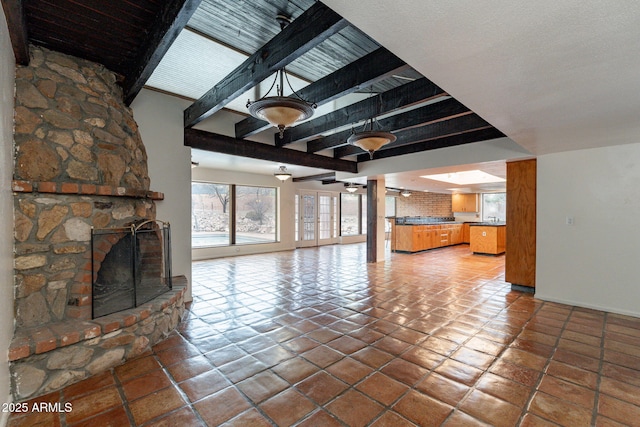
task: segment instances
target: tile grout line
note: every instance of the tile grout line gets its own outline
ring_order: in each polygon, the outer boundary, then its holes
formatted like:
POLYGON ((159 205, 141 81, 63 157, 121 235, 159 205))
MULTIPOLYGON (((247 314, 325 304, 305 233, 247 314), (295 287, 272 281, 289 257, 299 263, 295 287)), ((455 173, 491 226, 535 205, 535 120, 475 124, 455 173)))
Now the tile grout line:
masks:
POLYGON ((599 410, 600 393, 601 385, 603 374, 603 370, 605 354, 606 338, 606 329, 608 321, 608 313, 604 311, 604 316, 602 330, 601 344, 600 353, 600 357, 598 369, 598 374, 596 383, 596 387, 593 406, 592 413, 591 425, 595 426, 597 421, 599 410))
MULTIPOLYGON (((531 391, 528 400, 523 406, 522 413, 518 425, 520 425, 524 419, 524 417, 529 413, 530 406, 533 401, 534 396, 539 392, 539 387, 543 380, 556 352, 559 346, 560 341, 576 308, 572 306, 559 332, 551 354, 547 358, 545 365, 542 370, 535 385, 531 387, 531 391)), ((554 421, 549 420, 547 421, 555 423, 554 421)), ((546 419, 542 415, 541 418, 546 419)))

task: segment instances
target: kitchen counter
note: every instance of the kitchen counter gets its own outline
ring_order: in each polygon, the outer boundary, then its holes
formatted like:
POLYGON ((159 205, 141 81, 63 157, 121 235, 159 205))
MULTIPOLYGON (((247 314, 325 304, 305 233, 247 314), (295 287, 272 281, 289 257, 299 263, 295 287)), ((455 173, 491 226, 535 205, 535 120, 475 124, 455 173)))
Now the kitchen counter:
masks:
POLYGON ((504 222, 469 222, 467 223, 471 226, 482 226, 497 227, 506 226, 506 223, 504 222))

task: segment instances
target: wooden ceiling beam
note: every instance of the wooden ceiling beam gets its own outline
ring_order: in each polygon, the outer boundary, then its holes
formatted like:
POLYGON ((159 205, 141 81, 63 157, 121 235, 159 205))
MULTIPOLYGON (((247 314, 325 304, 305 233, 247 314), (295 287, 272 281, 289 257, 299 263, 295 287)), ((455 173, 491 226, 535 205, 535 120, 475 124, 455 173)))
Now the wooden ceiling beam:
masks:
MULTIPOLYGON (((402 155, 415 153, 430 150, 460 145, 504 137, 504 134, 495 128, 491 127, 478 130, 472 131, 432 140, 402 146, 385 150, 381 150, 374 153, 374 160, 402 155)), ((369 157, 369 153, 358 155, 357 159, 358 163, 363 162, 370 161, 370 155, 369 157)))
POLYGON ((123 85, 124 101, 128 106, 137 95, 158 65, 161 60, 203 0, 171 0, 163 3, 162 9, 155 23, 150 32, 145 38, 145 42, 140 48, 134 63, 127 65, 123 85))
MULTIPOLYGON (((451 98, 391 116, 378 120, 378 122, 383 129, 392 132, 424 125, 433 122, 445 120, 472 113, 469 109, 455 99, 451 98)), ((333 149, 347 145, 346 140, 352 132, 351 130, 346 130, 311 141, 307 142, 307 152, 315 152, 327 149, 333 149)))
MULTIPOLYGON (((301 98, 313 102, 319 106, 325 104, 343 96, 368 87, 390 76, 401 72, 409 68, 409 66, 385 48, 380 48, 338 70, 308 85, 297 92, 301 98)), ((235 124, 236 138, 243 138, 259 132, 271 126, 268 122, 252 117, 248 117, 235 124)))
MULTIPOLYGON (((380 151, 406 145, 434 139, 441 138, 475 130, 479 130, 491 127, 491 125, 476 114, 470 114, 442 121, 431 123, 424 126, 417 127, 404 130, 394 133, 397 139, 393 143, 383 146, 380 151)), ((365 153, 362 149, 356 146, 350 145, 345 145, 334 150, 334 158, 342 158, 351 155, 365 153)))
POLYGON ((336 176, 334 171, 330 173, 318 174, 295 178, 293 178, 293 182, 297 182, 320 181, 335 181, 336 176))
POLYGON ((28 35, 24 9, 23 0, 1 0, 7 24, 16 64, 25 66, 29 64, 30 59, 28 41, 28 35))
POLYGON ((348 22, 339 15, 320 2, 316 2, 307 10, 296 19, 211 89, 204 95, 184 111, 184 127, 189 128, 222 108, 232 100, 256 85, 277 71, 301 56, 347 26, 348 22))
POLYGON ((276 145, 283 146, 290 143, 310 138, 321 134, 329 130, 349 125, 404 108, 439 97, 446 95, 444 91, 426 78, 421 78, 412 82, 397 87, 347 106, 294 127, 285 130, 283 138, 275 137, 276 145))
POLYGON ((184 132, 184 144, 192 148, 238 156, 308 167, 353 173, 357 173, 357 164, 352 161, 342 160, 291 149, 277 147, 252 141, 244 140, 191 128, 186 128, 184 132))

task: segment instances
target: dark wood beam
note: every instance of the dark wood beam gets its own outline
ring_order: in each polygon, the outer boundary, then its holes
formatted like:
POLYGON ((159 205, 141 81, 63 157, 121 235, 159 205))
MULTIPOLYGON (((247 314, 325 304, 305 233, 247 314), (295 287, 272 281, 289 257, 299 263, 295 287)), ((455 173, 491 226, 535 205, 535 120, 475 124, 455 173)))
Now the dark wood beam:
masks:
POLYGON ((190 128, 186 128, 184 132, 184 144, 193 148, 208 151, 281 163, 303 166, 344 172, 357 173, 357 164, 351 161, 336 159, 324 156, 312 154, 296 150, 277 147, 261 143, 246 140, 242 140, 227 136, 190 128))
MULTIPOLYGON (((466 115, 454 118, 400 131, 395 133, 396 141, 382 147, 381 150, 393 148, 409 144, 440 138, 474 130, 478 130, 491 127, 491 125, 476 114, 473 113, 466 115)), ((334 158, 342 158, 350 155, 365 153, 361 148, 351 145, 345 145, 334 150, 334 158)))
MULTIPOLYGON (((392 75, 409 68, 409 66, 385 48, 380 48, 320 79, 297 91, 301 98, 315 103, 319 106, 325 104, 343 96, 365 88, 392 75)), ((270 123, 253 117, 248 117, 235 124, 236 138, 242 138, 255 134, 269 127, 270 123)))
MULTIPOLYGON (((472 113, 469 109, 456 100, 451 98, 401 113, 382 119, 377 121, 383 129, 393 132, 413 127, 422 126, 429 123, 448 119, 472 113)), ((346 140, 352 132, 350 129, 307 142, 307 152, 315 152, 327 149, 335 148, 347 145, 346 140)))
MULTIPOLYGON (((437 139, 422 142, 379 151, 374 153, 374 160, 383 158, 387 158, 407 154, 411 154, 419 152, 471 143, 504 137, 504 134, 494 127, 464 133, 437 139)), ((358 163, 371 160, 368 153, 357 156, 358 163)))
POLYGON ((422 78, 379 94, 368 98, 299 125, 285 130, 282 139, 277 134, 275 140, 277 145, 283 145, 317 136, 329 130, 363 121, 370 118, 388 113, 445 95, 444 91, 426 78, 422 78))
POLYGON ((348 145, 347 139, 352 133, 352 129, 348 129, 327 136, 315 139, 307 142, 307 152, 313 153, 327 149, 332 149, 343 146, 348 145))
POLYGON ((320 2, 316 2, 307 10, 246 60, 193 104, 184 111, 184 127, 190 127, 224 107, 229 102, 256 85, 275 72, 293 61, 348 25, 347 21, 320 2))
POLYGON ((330 172, 332 173, 327 173, 321 174, 311 175, 303 177, 293 178, 292 181, 295 182, 321 181, 335 181, 335 176, 336 178, 335 172, 330 172))
POLYGON ((16 63, 16 64, 25 66, 28 65, 30 60, 28 43, 28 35, 23 4, 23 0, 1 0, 3 9, 5 16, 16 63))
POLYGON ((130 105, 158 65, 161 60, 200 4, 202 0, 171 0, 163 3, 162 9, 156 20, 154 27, 150 29, 150 33, 145 38, 145 42, 141 47, 134 63, 128 65, 123 86, 124 98, 126 105, 130 105))

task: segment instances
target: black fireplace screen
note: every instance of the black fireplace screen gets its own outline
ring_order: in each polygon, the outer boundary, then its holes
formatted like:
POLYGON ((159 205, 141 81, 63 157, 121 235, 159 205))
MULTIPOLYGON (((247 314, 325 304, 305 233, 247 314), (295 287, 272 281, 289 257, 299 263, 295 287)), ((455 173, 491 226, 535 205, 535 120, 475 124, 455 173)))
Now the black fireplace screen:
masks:
POLYGON ((93 229, 91 242, 92 246, 92 319, 141 305, 171 289, 172 285, 171 278, 170 229, 169 223, 160 221, 147 221, 125 228, 93 229))

